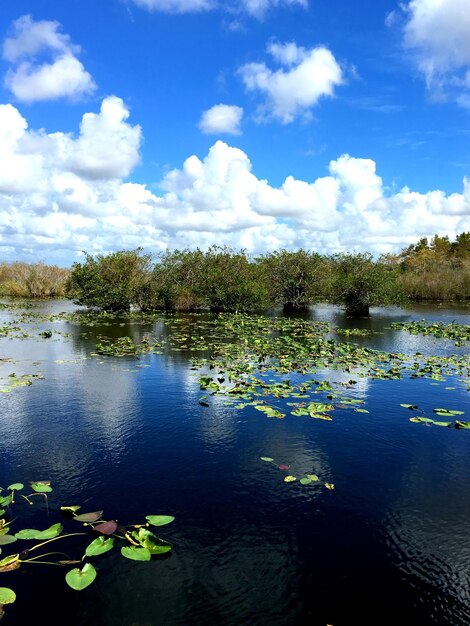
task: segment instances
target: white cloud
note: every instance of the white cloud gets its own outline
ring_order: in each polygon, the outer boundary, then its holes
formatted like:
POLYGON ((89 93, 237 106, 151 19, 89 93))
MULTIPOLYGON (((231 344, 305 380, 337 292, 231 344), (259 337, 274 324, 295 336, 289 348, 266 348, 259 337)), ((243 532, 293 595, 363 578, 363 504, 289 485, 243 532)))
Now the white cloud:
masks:
POLYGON ((428 87, 435 92, 444 94, 448 91, 467 89, 470 87, 466 79, 470 68, 470 8, 468 0, 411 0, 405 7, 407 19, 404 30, 404 45, 414 53, 419 70, 423 73, 428 87))
POLYGON ((333 96, 335 87, 343 83, 342 70, 333 55, 327 48, 321 47, 306 49, 298 46, 294 43, 281 44, 273 43, 268 46, 268 51, 278 63, 285 67, 273 71, 264 63, 251 63, 244 65, 239 69, 239 73, 248 91, 259 91, 266 96, 266 100, 260 111, 262 117, 275 117, 285 124, 292 122, 295 118, 309 113, 322 97, 333 96))
POLYGON ((200 130, 207 134, 215 134, 222 133, 238 135, 241 134, 240 126, 243 114, 243 108, 233 105, 218 104, 203 113, 199 125, 200 130))
POLYGON ((212 0, 132 0, 136 5, 153 12, 178 13, 192 13, 210 10, 214 8, 215 4, 212 0))
POLYGON ((69 263, 84 249, 92 253, 141 246, 151 251, 190 246, 203 248, 216 243, 246 248, 249 252, 258 253, 278 248, 296 249, 300 247, 327 252, 358 249, 379 253, 398 250, 421 237, 438 233, 452 236, 470 229, 470 180, 464 179, 463 192, 447 195, 440 189, 420 194, 405 187, 391 195, 387 194, 374 161, 345 154, 330 162, 327 174, 301 181, 289 175, 278 188, 255 176, 249 157, 241 150, 218 140, 203 159, 193 154, 180 167, 171 171, 161 181, 159 195, 144 185, 125 180, 139 161, 139 149, 142 139, 140 127, 129 124, 127 108, 118 97, 104 99, 100 112, 84 114, 78 135, 29 130, 26 120, 13 105, 0 105, 0 246, 2 258, 43 258, 47 261, 69 263))
POLYGON ((93 79, 75 55, 80 51, 79 47, 72 44, 69 36, 60 32, 60 23, 53 21, 42 21, 36 22, 27 14, 15 21, 12 26, 13 35, 5 40, 3 46, 3 58, 12 64, 5 77, 5 85, 18 100, 28 103, 63 98, 76 98, 92 93, 96 88, 93 79))
POLYGON ((308 0, 234 0, 230 3, 225 0, 131 0, 138 6, 152 12, 160 12, 177 14, 188 13, 194 13, 219 9, 232 13, 244 12, 256 18, 262 18, 271 10, 280 6, 300 6, 304 8, 308 6, 308 0))

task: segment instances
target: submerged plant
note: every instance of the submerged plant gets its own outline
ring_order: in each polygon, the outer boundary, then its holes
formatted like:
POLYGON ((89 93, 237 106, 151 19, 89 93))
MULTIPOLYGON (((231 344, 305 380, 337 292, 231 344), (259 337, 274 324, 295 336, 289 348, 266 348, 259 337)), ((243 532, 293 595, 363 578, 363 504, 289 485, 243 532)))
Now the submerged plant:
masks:
MULTIPOLYGON (((59 507, 64 519, 42 530, 27 527, 14 532, 12 527, 17 525, 19 516, 15 506, 21 500, 33 506, 33 496, 43 496, 48 507, 48 493, 52 492, 51 481, 32 481, 30 485, 33 493, 26 495, 20 493, 21 499, 14 497, 25 488, 22 483, 14 483, 5 489, 0 486, 0 554, 4 546, 15 544, 15 551, 0 558, 0 573, 7 573, 30 564, 42 564, 66 567, 77 565, 65 574, 65 581, 73 589, 79 591, 91 585, 97 575, 96 567, 89 560, 106 553, 118 546, 123 557, 133 560, 150 561, 153 557, 163 555, 172 551, 172 545, 154 534, 150 528, 164 526, 174 521, 174 517, 169 515, 147 515, 142 523, 122 525, 117 520, 107 520, 103 518, 104 511, 100 510, 84 513, 78 513, 81 507, 77 505, 59 507), (79 537, 83 540, 78 557, 63 553, 63 541, 79 537), (34 541, 33 545, 17 550, 17 541, 34 541), (59 551, 50 548, 58 542, 59 551), (83 543, 88 536, 87 542, 83 547, 83 543), (65 523, 69 529, 64 530, 65 523)), ((16 593, 8 587, 0 587, 0 620, 3 616, 5 605, 15 602, 16 593)), ((74 552, 78 551, 76 538, 73 542, 74 552)))

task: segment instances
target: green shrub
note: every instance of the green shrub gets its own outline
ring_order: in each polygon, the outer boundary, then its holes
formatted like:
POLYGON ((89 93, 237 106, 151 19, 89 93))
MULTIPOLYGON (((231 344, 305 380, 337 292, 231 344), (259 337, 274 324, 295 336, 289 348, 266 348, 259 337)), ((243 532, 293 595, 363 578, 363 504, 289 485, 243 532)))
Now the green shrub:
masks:
POLYGON ((109 311, 120 311, 127 310, 134 304, 142 304, 150 281, 151 263, 151 255, 143 254, 141 247, 134 250, 125 250, 103 255, 93 256, 85 252, 85 262, 73 264, 71 273, 66 286, 67 297, 71 299, 77 304, 98 308, 109 311))

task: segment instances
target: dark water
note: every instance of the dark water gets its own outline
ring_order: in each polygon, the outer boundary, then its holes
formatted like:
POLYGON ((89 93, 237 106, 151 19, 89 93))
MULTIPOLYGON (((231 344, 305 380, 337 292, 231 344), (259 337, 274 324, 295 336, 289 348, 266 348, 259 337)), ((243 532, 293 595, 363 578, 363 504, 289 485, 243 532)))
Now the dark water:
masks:
MULTIPOLYGON (((359 625, 462 626, 470 623, 470 431, 411 424, 400 403, 418 404, 430 414, 435 406, 464 410, 462 419, 470 420, 470 398, 466 383, 452 377, 437 384, 431 379, 375 380, 361 379, 349 394, 364 400, 368 413, 336 410, 332 423, 289 415, 283 420, 269 419, 248 405, 243 411, 225 405, 225 397, 213 397, 209 407, 199 406, 200 391, 197 372, 190 370, 192 353, 181 351, 123 359, 90 357, 98 334, 140 336, 145 330, 134 324, 90 328, 58 321, 30 325, 31 337, 23 339, 0 338, 0 358, 12 357, 13 362, 0 361, 1 384, 11 375, 42 373, 45 379, 0 395, 0 485, 5 487, 13 481, 52 480, 51 510, 63 504, 82 504, 82 511, 104 509, 106 518, 128 523, 142 520, 146 514, 173 514, 177 520, 157 533, 175 545, 171 557, 146 563, 127 561, 116 550, 94 560, 99 574, 94 584, 80 593, 69 589, 63 580, 66 569, 34 565, 0 575, 0 586, 15 588, 18 602, 6 608, 4 624, 98 624, 106 626, 240 625, 359 625), (259 458, 265 455, 291 467, 294 473, 312 472, 336 486, 334 490, 284 483, 285 474, 259 458), (70 333, 42 339, 36 333, 46 329, 70 333)), ((335 307, 317 307, 310 317, 342 326, 369 328, 380 334, 350 340, 382 350, 440 355, 465 354, 469 347, 456 348, 452 341, 416 336, 389 328, 391 322, 423 319, 469 324, 469 308, 375 309, 370 319, 349 320, 335 307)), ((54 512, 44 524, 44 507, 39 501, 22 520, 23 526, 48 525, 57 519, 54 512)), ((56 312, 72 308, 67 301, 35 305, 34 310, 56 312)), ((16 311, 0 311, 0 324, 19 315, 16 311)), ((331 372, 330 379, 341 381, 347 373, 331 372)), ((168 332, 166 326, 157 323, 157 332, 168 332)), ((11 552, 6 545, 0 558, 11 552)))

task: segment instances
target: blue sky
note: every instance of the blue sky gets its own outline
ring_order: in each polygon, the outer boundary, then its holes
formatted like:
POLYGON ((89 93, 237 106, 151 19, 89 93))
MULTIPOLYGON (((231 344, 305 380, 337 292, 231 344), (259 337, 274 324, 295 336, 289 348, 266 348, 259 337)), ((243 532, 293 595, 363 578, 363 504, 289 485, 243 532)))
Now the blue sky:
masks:
POLYGON ((220 244, 242 247, 255 254, 278 248, 308 248, 327 253, 343 250, 367 250, 377 254, 396 251, 420 237, 470 231, 470 91, 470 13, 467 0, 419 0, 352 3, 345 0, 247 0, 228 2, 213 0, 17 1, 13 3, 0 2, 0 86, 0 259, 42 260, 66 265, 79 258, 82 250, 101 252, 143 245, 149 251, 220 244))

